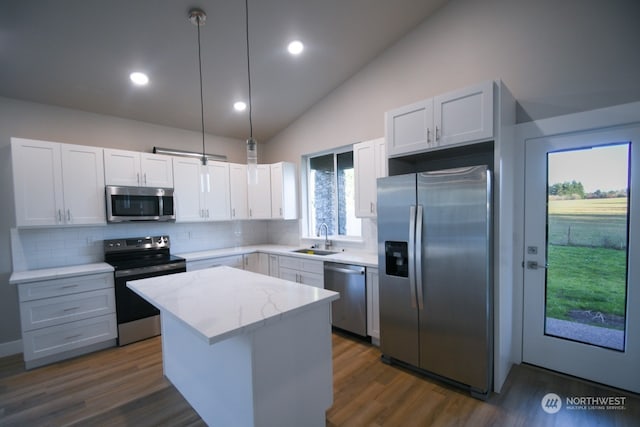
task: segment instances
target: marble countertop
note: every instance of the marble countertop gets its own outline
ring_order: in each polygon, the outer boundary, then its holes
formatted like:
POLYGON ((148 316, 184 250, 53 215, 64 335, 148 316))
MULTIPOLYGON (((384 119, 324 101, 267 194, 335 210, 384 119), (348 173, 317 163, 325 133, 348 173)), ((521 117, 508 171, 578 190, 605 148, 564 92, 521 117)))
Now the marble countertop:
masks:
POLYGON ((257 252, 261 252, 273 254, 325 261, 353 264, 376 268, 378 267, 378 255, 375 253, 370 253, 353 250, 340 251, 334 254, 322 256, 291 252, 302 248, 298 246, 272 245, 266 244, 264 245, 258 245, 235 247, 187 253, 181 253, 175 254, 184 258, 188 261, 195 261, 219 257, 246 254, 257 252))
POLYGON ((326 304, 339 298, 339 294, 335 292, 229 267, 223 266, 214 268, 132 281, 126 283, 129 287, 163 312, 168 313, 189 326, 208 343, 212 344, 279 320, 286 316, 308 309, 318 304, 326 304))
POLYGON ((9 284, 19 284, 32 282, 36 281, 56 279, 109 272, 113 272, 114 268, 110 265, 103 262, 96 263, 70 266, 51 268, 14 272, 10 275, 9 284))

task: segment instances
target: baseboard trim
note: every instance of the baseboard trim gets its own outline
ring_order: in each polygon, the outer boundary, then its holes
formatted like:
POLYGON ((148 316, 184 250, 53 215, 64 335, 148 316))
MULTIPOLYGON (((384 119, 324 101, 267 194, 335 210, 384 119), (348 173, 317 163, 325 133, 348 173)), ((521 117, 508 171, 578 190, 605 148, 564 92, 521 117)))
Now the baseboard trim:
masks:
POLYGON ((0 343, 0 357, 4 357, 16 354, 22 353, 23 351, 22 340, 13 341, 4 343, 0 343))

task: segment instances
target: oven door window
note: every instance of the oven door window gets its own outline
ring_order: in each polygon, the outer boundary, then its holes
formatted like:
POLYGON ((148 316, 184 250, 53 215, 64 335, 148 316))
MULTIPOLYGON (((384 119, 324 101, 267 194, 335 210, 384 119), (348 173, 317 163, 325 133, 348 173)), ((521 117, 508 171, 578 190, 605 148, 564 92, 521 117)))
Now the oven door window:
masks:
POLYGON ((140 279, 160 276, 173 273, 186 272, 186 268, 173 270, 170 272, 147 273, 116 278, 115 283, 116 311, 118 324, 124 323, 153 316, 159 314, 159 310, 149 303, 126 286, 126 282, 140 279))
MULTIPOLYGON (((159 197, 155 196, 118 195, 111 195, 112 216, 144 217, 156 217, 160 215, 159 197)), ((172 202, 171 207, 173 211, 172 202)))

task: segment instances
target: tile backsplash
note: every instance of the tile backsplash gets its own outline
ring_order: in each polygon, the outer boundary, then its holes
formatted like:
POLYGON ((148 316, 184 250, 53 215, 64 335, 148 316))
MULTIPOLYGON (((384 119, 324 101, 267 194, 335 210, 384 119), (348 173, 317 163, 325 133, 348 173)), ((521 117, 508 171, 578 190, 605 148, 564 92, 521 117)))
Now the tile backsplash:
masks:
POLYGON ((268 243, 268 234, 269 221, 235 221, 229 222, 195 223, 140 223, 112 224, 100 227, 82 227, 46 229, 12 229, 11 234, 13 271, 20 271, 91 263, 104 261, 103 240, 116 238, 161 235, 169 235, 171 240, 171 253, 176 254, 204 250, 268 243))

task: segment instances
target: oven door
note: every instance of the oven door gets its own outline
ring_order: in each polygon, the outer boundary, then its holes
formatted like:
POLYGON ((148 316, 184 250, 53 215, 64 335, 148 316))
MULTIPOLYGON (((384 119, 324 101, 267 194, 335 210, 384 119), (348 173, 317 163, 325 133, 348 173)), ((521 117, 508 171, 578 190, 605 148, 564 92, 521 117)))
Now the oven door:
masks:
POLYGON ((118 325, 158 315, 160 311, 126 286, 126 282, 135 280, 172 274, 186 271, 186 266, 183 261, 178 263, 138 268, 127 270, 116 271, 115 276, 115 287, 116 307, 117 321, 118 325))

